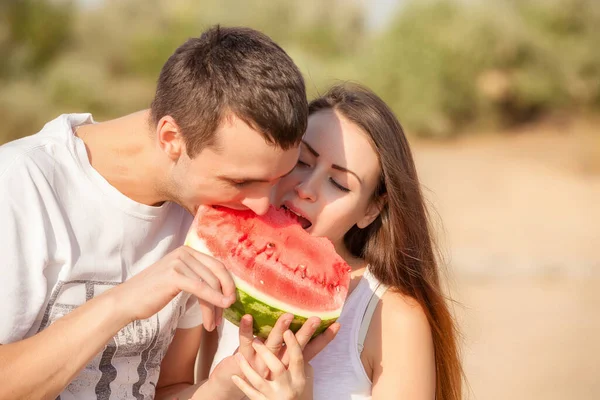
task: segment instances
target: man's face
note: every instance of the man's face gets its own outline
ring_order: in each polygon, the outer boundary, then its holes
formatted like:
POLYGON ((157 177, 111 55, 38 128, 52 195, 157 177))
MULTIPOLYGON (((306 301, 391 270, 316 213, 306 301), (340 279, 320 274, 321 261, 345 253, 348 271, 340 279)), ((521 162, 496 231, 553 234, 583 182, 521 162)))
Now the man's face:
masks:
POLYGON ((171 176, 171 193, 175 201, 194 214, 200 205, 220 205, 235 209, 250 209, 260 215, 267 211, 272 187, 283 176, 287 175, 296 165, 299 153, 298 147, 285 150, 266 142, 265 138, 239 118, 232 115, 225 119, 217 131, 215 144, 204 149, 191 160, 184 150, 173 166, 171 176))

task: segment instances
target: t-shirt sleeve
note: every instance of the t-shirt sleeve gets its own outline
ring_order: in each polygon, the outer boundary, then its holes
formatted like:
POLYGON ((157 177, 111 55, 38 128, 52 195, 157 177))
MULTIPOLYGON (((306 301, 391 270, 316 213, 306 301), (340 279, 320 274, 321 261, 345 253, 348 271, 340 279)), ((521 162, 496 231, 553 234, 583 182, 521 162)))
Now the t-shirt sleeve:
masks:
POLYGON ((184 312, 180 318, 178 322, 177 328, 183 329, 187 329, 195 327, 201 325, 203 320, 201 310, 199 306, 198 299, 193 295, 189 295, 188 299, 186 303, 184 312))
MULTIPOLYGON (((45 231, 48 224, 43 201, 43 192, 49 190, 49 184, 45 176, 32 161, 20 156, 7 165, 6 158, 0 169, 0 344, 7 344, 23 339, 34 323, 38 314, 44 303, 47 289, 44 269, 48 259, 48 249, 45 231)), ((1 151, 0 156, 4 156, 1 151)))

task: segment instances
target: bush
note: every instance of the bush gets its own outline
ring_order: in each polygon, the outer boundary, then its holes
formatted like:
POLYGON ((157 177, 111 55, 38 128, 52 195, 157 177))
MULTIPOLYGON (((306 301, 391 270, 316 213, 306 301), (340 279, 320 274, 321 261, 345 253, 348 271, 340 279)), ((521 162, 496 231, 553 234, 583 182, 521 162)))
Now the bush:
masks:
POLYGON ((433 1, 412 1, 394 20, 386 31, 373 41, 377 44, 366 58, 364 81, 377 90, 394 108, 411 132, 433 136, 446 136, 458 132, 468 124, 489 122, 509 125, 528 121, 541 115, 560 109, 598 108, 600 93, 600 52, 594 50, 600 42, 600 3, 595 0, 553 0, 549 1, 519 0, 496 2, 462 3, 446 0, 433 1))
POLYGON ((599 0, 504 0, 500 1, 418 0, 406 2, 383 29, 372 31, 367 28, 365 13, 344 0, 293 2, 222 0, 206 0, 201 3, 191 0, 105 0, 93 9, 77 9, 65 0, 21 0, 0 3, 0 49, 5 59, 0 65, 0 114, 4 127, 0 142, 39 131, 43 122, 65 112, 92 112, 98 121, 149 107, 158 73, 167 58, 179 44, 214 24, 251 26, 268 34, 289 52, 305 75, 309 97, 315 97, 338 79, 358 81, 372 88, 391 105, 410 134, 443 137, 463 132, 471 125, 507 126, 526 122, 557 110, 597 112, 600 108, 600 6, 599 0))

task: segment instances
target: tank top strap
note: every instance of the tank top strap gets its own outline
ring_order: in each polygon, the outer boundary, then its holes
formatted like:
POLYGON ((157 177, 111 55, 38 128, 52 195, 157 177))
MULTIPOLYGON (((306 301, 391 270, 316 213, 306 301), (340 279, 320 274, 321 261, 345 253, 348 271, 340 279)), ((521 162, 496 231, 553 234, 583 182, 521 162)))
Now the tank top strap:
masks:
POLYGON ((368 298, 367 304, 363 314, 358 334, 357 346, 359 354, 364 350, 364 342, 366 338, 372 317, 377 306, 381 298, 388 288, 387 286, 381 283, 378 279, 373 276, 368 267, 363 276, 369 284, 369 289, 370 295, 368 298))

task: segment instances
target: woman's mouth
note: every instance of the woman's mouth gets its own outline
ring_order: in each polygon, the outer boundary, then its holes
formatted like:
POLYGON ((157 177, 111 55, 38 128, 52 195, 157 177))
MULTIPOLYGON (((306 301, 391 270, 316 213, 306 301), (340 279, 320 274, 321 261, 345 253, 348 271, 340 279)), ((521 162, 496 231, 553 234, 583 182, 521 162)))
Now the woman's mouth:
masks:
POLYGON ((301 226, 301 227, 306 230, 312 226, 312 222, 311 222, 305 217, 298 212, 294 210, 289 208, 285 205, 283 205, 280 207, 286 210, 287 210, 289 214, 293 216, 301 226))

